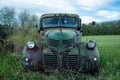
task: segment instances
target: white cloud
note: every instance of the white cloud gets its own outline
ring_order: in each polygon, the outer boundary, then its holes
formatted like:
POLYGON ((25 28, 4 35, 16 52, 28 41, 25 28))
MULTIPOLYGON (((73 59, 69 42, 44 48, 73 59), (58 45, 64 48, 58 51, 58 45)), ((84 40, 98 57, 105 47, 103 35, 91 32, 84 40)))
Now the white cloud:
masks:
MULTIPOLYGON (((13 7, 19 11, 19 12, 24 10, 28 10, 32 13, 35 13, 40 16, 41 14, 46 13, 56 13, 54 12, 61 13, 74 13, 81 14, 79 15, 83 17, 81 17, 83 21, 81 22, 85 23, 89 23, 93 21, 97 21, 96 22, 100 21, 100 17, 102 21, 103 19, 108 18, 116 18, 120 16, 120 13, 116 11, 107 11, 103 10, 96 12, 94 11, 96 11, 102 7, 103 7, 107 8, 105 7, 109 5, 114 1, 116 0, 0 0, 0 8, 5 6, 12 7, 13 7), (97 17, 92 17, 93 15, 97 17), (96 13, 96 15, 93 14, 96 13), (88 15, 90 16, 85 16, 88 15)), ((118 10, 120 10, 119 8, 118 10)))
POLYGON ((94 17, 88 16, 81 16, 82 22, 83 23, 91 23, 92 21, 99 22, 100 20, 94 17))
POLYGON ((64 0, 4 0, 6 1, 3 0, 0 4, 4 4, 4 6, 15 7, 16 8, 23 9, 27 9, 32 10, 30 9, 35 10, 47 12, 70 12, 68 13, 72 12, 77 13, 75 8, 69 4, 69 3, 64 0))
POLYGON ((107 5, 113 2, 115 0, 77 0, 77 4, 81 6, 81 8, 85 9, 86 10, 94 10, 100 7, 106 6, 107 5))
POLYGON ((118 18, 120 16, 120 12, 114 11, 101 10, 97 12, 97 16, 99 16, 105 18, 112 18, 110 19, 118 18))
MULTIPOLYGON (((73 8, 70 4, 69 6, 69 2, 68 4, 65 0, 35 0, 32 2, 30 3, 33 3, 38 6, 40 6, 38 7, 44 6, 42 7, 44 10, 44 7, 47 7, 45 9, 47 10, 49 10, 49 8, 55 10, 57 12, 58 11, 59 12, 63 11, 68 12, 75 11, 74 6, 73 8)), ((30 0, 25 1, 28 2, 30 0)))
POLYGON ((63 12, 67 13, 65 12, 72 13, 78 13, 77 9, 78 10, 82 9, 84 10, 91 11, 95 10, 99 7, 106 5, 112 2, 114 0, 73 0, 75 1, 67 0, 1 0, 0 5, 1 6, 6 6, 13 7, 21 9, 27 9, 35 11, 35 10, 43 12, 63 12), (77 8, 76 6, 77 4, 77 8))

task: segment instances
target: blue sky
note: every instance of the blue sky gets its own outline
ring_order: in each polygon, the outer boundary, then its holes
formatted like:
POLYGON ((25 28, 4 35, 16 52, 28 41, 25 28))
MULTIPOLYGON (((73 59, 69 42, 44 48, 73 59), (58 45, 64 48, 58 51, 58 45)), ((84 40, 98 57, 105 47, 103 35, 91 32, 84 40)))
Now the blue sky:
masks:
POLYGON ((10 7, 14 7, 18 13, 19 12, 25 10, 29 10, 30 12, 39 16, 41 16, 41 14, 48 13, 73 13, 77 14, 82 18, 82 22, 85 23, 90 23, 92 21, 101 22, 105 21, 120 20, 120 0, 0 0, 0 8, 4 7, 5 6, 10 7))

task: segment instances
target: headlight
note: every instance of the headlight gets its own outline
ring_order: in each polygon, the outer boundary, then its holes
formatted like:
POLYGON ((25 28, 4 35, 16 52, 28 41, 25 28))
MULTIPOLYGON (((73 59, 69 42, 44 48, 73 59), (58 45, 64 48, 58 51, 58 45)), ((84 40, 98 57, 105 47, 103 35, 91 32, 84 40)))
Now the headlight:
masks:
POLYGON ((25 58, 25 61, 28 62, 30 60, 27 58, 25 58))
POLYGON ((94 49, 96 45, 96 42, 93 40, 89 40, 87 44, 87 48, 92 49, 94 49))
POLYGON ((35 42, 31 40, 27 42, 27 47, 31 49, 35 47, 35 42))
POLYGON ((94 56, 93 61, 95 61, 96 63, 97 60, 96 56, 95 58, 94 56))

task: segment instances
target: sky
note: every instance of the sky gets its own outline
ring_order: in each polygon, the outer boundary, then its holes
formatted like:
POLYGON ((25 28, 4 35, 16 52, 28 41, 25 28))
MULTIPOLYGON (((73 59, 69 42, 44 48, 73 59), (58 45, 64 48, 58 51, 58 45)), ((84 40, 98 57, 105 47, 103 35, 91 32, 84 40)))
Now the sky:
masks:
POLYGON ((82 21, 82 23, 89 23, 93 21, 100 22, 107 21, 120 20, 120 0, 0 0, 0 9, 6 6, 11 8, 15 8, 15 9, 18 13, 24 10, 28 10, 29 12, 37 15, 40 16, 43 14, 48 13, 72 13, 77 14, 81 17, 82 21))

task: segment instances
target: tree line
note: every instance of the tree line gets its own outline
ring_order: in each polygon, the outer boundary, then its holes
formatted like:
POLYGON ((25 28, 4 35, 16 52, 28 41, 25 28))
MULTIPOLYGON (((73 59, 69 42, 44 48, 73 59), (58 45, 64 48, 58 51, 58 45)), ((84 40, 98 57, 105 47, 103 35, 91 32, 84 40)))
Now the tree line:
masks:
POLYGON ((95 25, 87 24, 82 24, 83 31, 83 35, 120 35, 120 20, 116 20, 118 21, 110 21, 106 22, 96 23, 95 25))
MULTIPOLYGON (((31 27, 35 27, 39 20, 39 17, 37 15, 33 14, 31 14, 28 10, 24 10, 18 13, 17 12, 14 8, 4 7, 0 9, 0 25, 6 25, 10 27, 21 27, 25 29, 27 28, 27 29, 31 27)), ((95 25, 87 24, 82 24, 83 34, 84 35, 120 35, 120 20, 118 20, 116 21, 102 22, 98 23, 94 22, 95 25)))
POLYGON ((0 25, 5 25, 13 27, 14 26, 30 27, 35 26, 37 24, 38 20, 38 16, 34 14, 31 14, 28 10, 24 10, 18 13, 16 11, 14 8, 4 7, 0 9, 0 25))

